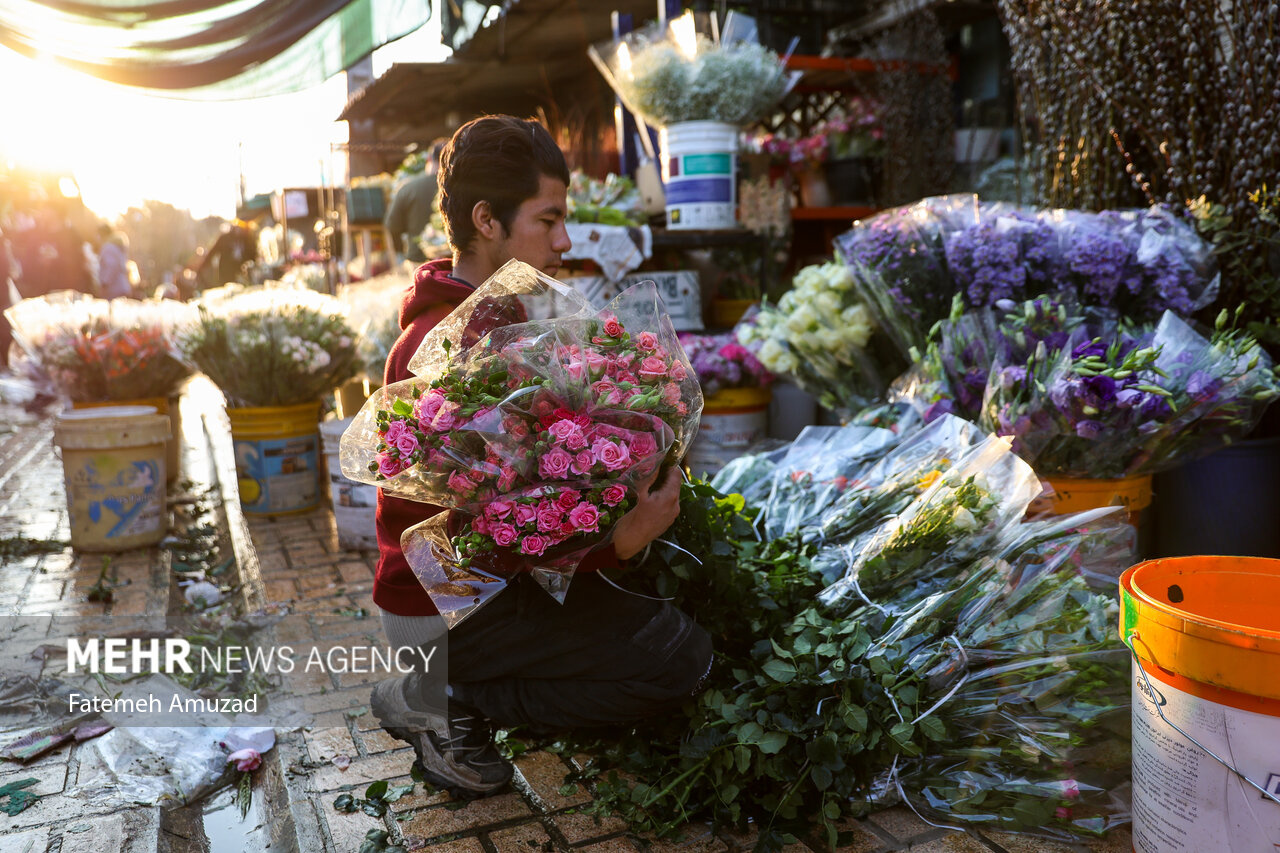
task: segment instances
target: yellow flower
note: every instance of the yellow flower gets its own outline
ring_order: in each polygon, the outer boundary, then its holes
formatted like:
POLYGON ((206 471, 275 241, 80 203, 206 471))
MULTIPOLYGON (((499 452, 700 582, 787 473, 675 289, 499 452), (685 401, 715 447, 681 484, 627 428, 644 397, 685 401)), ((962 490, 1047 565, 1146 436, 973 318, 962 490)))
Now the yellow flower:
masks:
POLYGON ((917 480, 917 486, 919 490, 924 491, 934 484, 942 475, 942 470, 935 469, 929 472, 917 480))

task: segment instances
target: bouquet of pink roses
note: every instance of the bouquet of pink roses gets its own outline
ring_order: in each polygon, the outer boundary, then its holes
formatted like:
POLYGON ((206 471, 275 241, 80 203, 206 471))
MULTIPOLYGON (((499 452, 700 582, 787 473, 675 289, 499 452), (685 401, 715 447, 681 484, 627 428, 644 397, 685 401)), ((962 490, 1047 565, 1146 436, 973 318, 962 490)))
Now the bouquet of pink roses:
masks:
POLYGON ((678 464, 696 430, 703 396, 653 283, 631 286, 599 313, 572 289, 516 261, 509 262, 426 337, 409 365, 417 377, 377 390, 343 436, 340 456, 346 476, 377 485, 388 494, 453 509, 407 531, 402 541, 406 557, 442 613, 456 623, 516 571, 530 571, 560 601, 573 572, 587 553, 607 539, 613 525, 634 505, 634 485, 663 463, 678 464))

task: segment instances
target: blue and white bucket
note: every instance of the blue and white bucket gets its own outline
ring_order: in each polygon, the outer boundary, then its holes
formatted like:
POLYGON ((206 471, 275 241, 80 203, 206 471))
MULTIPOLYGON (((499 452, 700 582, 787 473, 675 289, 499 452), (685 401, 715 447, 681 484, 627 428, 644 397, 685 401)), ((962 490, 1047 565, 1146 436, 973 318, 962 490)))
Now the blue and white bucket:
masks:
POLYGON ((736 227, 736 194, 735 177, 738 128, 731 124, 709 121, 691 121, 672 124, 660 129, 660 143, 662 150, 662 175, 665 187, 667 225, 669 229, 731 229, 736 227))

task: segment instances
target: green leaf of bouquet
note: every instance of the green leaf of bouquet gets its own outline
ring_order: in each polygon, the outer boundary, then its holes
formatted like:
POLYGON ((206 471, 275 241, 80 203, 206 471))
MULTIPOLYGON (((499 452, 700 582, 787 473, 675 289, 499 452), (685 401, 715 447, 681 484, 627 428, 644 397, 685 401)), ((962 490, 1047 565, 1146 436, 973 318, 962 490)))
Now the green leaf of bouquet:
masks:
POLYGON ((787 661, 778 659, 772 659, 765 663, 762 668, 765 674, 774 680, 780 683, 788 683, 794 679, 796 675, 796 667, 787 661))
POLYGON ((412 405, 408 402, 402 399, 395 399, 392 405, 392 409, 394 413, 404 416, 408 416, 412 415, 413 411, 412 405))

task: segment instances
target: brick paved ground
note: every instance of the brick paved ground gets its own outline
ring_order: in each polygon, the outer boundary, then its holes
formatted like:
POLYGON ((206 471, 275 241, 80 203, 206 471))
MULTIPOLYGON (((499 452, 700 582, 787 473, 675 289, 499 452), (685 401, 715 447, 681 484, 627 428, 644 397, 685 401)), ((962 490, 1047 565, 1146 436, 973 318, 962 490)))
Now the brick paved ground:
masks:
MULTIPOLYGON (((368 709, 369 676, 319 674, 290 683, 314 719, 307 729, 279 730, 277 746, 257 778, 256 817, 272 826, 272 851, 356 853, 369 829, 384 829, 411 848, 444 853, 511 853, 553 849, 609 853, 749 850, 750 838, 711 835, 704 827, 691 826, 681 842, 658 842, 630 835, 621 821, 581 814, 591 795, 579 786, 569 795, 560 792, 569 763, 548 752, 521 756, 512 791, 468 804, 452 802, 447 794, 424 794, 421 788, 395 803, 385 818, 335 812, 331 802, 342 791, 360 795, 371 781, 410 782, 411 749, 381 732, 368 709)), ((300 652, 355 642, 386 643, 370 596, 374 554, 339 550, 332 512, 325 507, 297 516, 244 519, 231 504, 226 518, 239 561, 246 606, 288 605, 288 615, 271 628, 275 643, 288 643, 300 652)), ((85 601, 84 591, 97 580, 101 559, 69 550, 0 564, 0 675, 40 674, 42 662, 30 656, 33 649, 69 636, 115 635, 140 628, 163 628, 173 589, 170 566, 155 548, 132 552, 115 559, 121 577, 129 580, 109 607, 85 601)), ((0 763, 0 783, 35 776, 41 801, 14 817, 0 816, 0 853, 235 850, 265 847, 209 846, 199 828, 151 807, 95 813, 92 804, 62 794, 92 769, 81 766, 82 747, 59 749, 23 767, 0 763)), ((0 535, 65 538, 67 533, 60 463, 51 446, 49 423, 0 406, 0 535)), ((1062 845, 995 833, 957 833, 929 826, 901 806, 847 825, 853 841, 841 851, 871 853, 890 850, 1031 853, 1089 850, 1108 853, 1132 850, 1127 831, 1090 846, 1062 845)), ((185 397, 184 475, 218 485, 229 504, 235 503, 229 435, 224 417, 198 407, 185 397)), ((824 850, 816 843, 793 845, 792 853, 824 850)))

